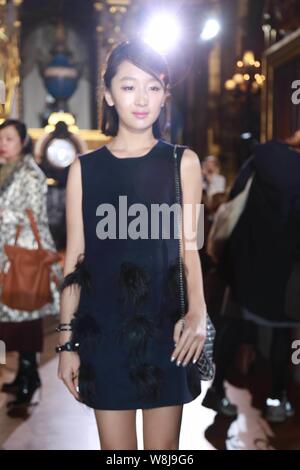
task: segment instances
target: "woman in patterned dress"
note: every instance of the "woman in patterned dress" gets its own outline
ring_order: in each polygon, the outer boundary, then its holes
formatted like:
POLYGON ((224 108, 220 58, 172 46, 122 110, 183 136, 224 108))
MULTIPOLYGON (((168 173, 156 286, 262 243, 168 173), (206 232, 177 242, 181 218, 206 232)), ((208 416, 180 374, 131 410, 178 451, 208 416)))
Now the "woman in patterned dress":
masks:
MULTIPOLYGON (((35 239, 25 210, 29 208, 33 211, 43 248, 55 251, 55 247, 48 224, 46 199, 47 191, 46 177, 36 163, 31 153, 31 141, 27 133, 26 126, 20 121, 11 119, 3 122, 0 126, 0 273, 3 272, 7 259, 3 248, 5 244, 14 244, 17 224, 23 225, 18 241, 18 245, 31 249, 37 248, 37 243, 35 239)), ((56 284, 51 282, 53 301, 45 305, 41 309, 32 311, 22 311, 11 308, 0 301, 0 339, 6 344, 6 351, 19 351, 19 366, 15 381, 3 384, 1 391, 16 394, 16 400, 10 402, 8 412, 11 417, 26 414, 35 390, 42 386, 38 372, 37 355, 43 348, 42 318, 48 315, 55 315, 59 313, 59 292, 56 284)), ((60 264, 52 264, 53 272, 59 280, 62 275, 60 264)))

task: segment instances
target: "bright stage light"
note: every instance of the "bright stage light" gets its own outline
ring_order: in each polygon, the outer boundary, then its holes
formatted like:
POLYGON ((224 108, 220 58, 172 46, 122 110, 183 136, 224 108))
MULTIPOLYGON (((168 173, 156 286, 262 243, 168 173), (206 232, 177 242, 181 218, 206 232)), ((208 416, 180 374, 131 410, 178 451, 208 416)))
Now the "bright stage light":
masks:
POLYGON ((159 52, 163 54, 167 53, 171 49, 175 47, 179 39, 181 34, 181 30, 178 19, 174 15, 167 13, 160 13, 153 16, 149 21, 146 26, 144 31, 143 36, 144 41, 148 43, 152 47, 159 52))
POLYGON ((209 40, 215 37, 219 33, 220 29, 220 23, 215 19, 208 19, 205 23, 204 27, 201 33, 201 39, 204 40, 209 40))
POLYGON ((250 139, 251 137, 252 139, 252 133, 248 132, 244 132, 246 133, 243 133, 240 135, 241 139, 246 140, 250 139))

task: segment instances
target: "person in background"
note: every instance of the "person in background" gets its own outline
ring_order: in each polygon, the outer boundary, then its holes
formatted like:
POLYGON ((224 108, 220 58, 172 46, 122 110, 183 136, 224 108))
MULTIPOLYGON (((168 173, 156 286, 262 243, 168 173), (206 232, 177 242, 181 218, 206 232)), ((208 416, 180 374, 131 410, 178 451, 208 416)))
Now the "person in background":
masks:
MULTIPOLYGON (((28 208, 32 210, 36 221, 43 248, 55 251, 55 246, 49 230, 46 205, 47 184, 45 175, 39 168, 31 154, 32 145, 24 123, 11 119, 3 122, 0 126, 0 249, 0 273, 4 271, 7 258, 4 251, 4 244, 14 244, 17 224, 23 225, 18 241, 18 245, 31 249, 37 248, 35 239, 25 210, 28 208)), ((8 403, 8 415, 12 417, 26 415, 34 397, 35 392, 42 386, 38 371, 37 354, 43 350, 43 341, 42 318, 47 315, 55 315, 59 313, 59 290, 55 283, 51 282, 51 289, 53 297, 53 302, 45 305, 39 310, 29 312, 12 309, 0 301, 0 339, 6 343, 6 352, 13 351, 19 352, 19 362, 17 374, 13 382, 3 384, 2 392, 16 394, 16 399, 8 403)), ((58 279, 62 278, 62 271, 59 262, 52 265, 53 272, 58 279)))
POLYGON ((211 284, 212 279, 215 279, 214 272, 214 264, 211 258, 207 254, 206 252, 208 236, 216 212, 219 206, 228 199, 225 191, 226 187, 226 180, 224 176, 220 174, 220 167, 218 159, 214 156, 210 155, 205 158, 202 164, 203 195, 204 215, 204 245, 199 252, 202 264, 204 279, 204 286, 207 298, 215 298, 214 292, 211 292, 212 282, 211 284))
POLYGON ((220 174, 220 166, 218 160, 215 156, 210 155, 205 158, 202 165, 203 181, 203 190, 205 194, 208 201, 210 201, 214 195, 220 193, 224 193, 226 188, 226 180, 224 176, 220 174))
POLYGON ((242 337, 240 324, 243 323, 247 338, 251 340, 250 330, 255 331, 259 327, 267 327, 272 335, 270 353, 271 375, 271 385, 265 404, 265 416, 269 422, 283 422, 294 414, 294 409, 288 398, 288 394, 292 349, 292 330, 300 326, 299 295, 299 284, 300 246, 300 130, 284 141, 272 140, 256 146, 251 157, 243 165, 230 194, 231 198, 236 197, 245 187, 250 176, 254 176, 246 206, 229 240, 219 263, 218 270, 220 274, 230 287, 232 299, 239 309, 238 318, 228 318, 216 344, 216 359, 217 371, 215 379, 202 404, 212 407, 212 402, 218 403, 217 409, 226 414, 234 415, 237 411, 235 406, 226 399, 222 380, 227 379, 228 367, 233 361, 242 337), (288 285, 294 285, 294 292, 288 285))

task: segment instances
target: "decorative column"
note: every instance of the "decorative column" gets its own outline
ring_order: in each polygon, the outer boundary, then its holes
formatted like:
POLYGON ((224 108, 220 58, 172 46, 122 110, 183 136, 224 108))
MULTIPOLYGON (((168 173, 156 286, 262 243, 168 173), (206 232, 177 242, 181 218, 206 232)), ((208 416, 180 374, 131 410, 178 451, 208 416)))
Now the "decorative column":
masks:
POLYGON ((0 0, 0 80, 2 80, 2 84, 0 86, 0 102, 2 99, 5 109, 2 111, 3 117, 19 117, 20 113, 20 98, 19 94, 20 74, 19 33, 21 24, 19 18, 19 8, 23 1, 24 0, 0 0))
POLYGON ((6 93, 4 72, 5 54, 5 50, 8 38, 7 38, 5 29, 6 15, 6 0, 0 0, 0 119, 4 118, 5 114, 5 109, 6 93))

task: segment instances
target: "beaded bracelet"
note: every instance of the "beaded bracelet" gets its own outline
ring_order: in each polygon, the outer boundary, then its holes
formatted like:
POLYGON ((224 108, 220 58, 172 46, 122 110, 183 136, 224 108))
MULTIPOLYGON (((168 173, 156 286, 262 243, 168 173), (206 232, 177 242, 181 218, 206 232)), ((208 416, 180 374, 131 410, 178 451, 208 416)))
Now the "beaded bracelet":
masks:
POLYGON ((56 331, 72 331, 73 329, 72 324, 70 323, 60 323, 56 329, 56 331))
POLYGON ((58 353, 65 351, 69 351, 69 352, 73 351, 77 351, 79 348, 79 343, 74 343, 70 341, 69 341, 62 345, 59 345, 55 347, 55 351, 58 353))

